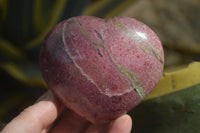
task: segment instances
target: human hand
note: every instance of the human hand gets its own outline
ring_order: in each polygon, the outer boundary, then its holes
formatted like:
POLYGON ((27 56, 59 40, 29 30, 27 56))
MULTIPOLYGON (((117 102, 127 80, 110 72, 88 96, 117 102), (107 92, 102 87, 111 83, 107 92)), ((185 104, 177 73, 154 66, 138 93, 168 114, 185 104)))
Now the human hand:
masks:
MULTIPOLYGON (((54 96, 51 91, 49 91, 42 96, 41 96, 35 104, 27 108, 9 123, 7 125, 1 132, 2 133, 46 133, 51 129, 54 122, 57 118, 63 111, 64 109, 64 105, 57 100, 54 96)), ((118 118, 112 122, 108 124, 100 125, 94 125, 85 120, 73 112, 69 110, 68 110, 61 115, 63 115, 56 124, 51 133, 130 133, 132 125, 132 121, 129 115, 124 115, 118 118)))

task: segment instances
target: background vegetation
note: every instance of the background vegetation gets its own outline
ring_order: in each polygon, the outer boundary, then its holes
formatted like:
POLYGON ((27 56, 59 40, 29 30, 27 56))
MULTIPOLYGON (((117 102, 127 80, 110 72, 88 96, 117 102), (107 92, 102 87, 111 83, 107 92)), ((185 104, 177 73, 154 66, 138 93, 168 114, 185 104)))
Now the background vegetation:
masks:
POLYGON ((14 117, 22 110, 33 103, 37 98, 45 92, 47 88, 41 76, 39 68, 39 54, 40 46, 45 36, 56 23, 73 16, 82 15, 91 15, 103 18, 110 18, 116 16, 126 16, 133 17, 143 22, 153 29, 157 33, 161 40, 165 51, 165 68, 163 76, 155 89, 145 101, 135 109, 133 109, 130 113, 134 121, 133 133, 180 133, 200 133, 199 129, 200 119, 200 29, 200 0, 109 0, 16 0, 0 0, 0 125, 3 126, 14 117))

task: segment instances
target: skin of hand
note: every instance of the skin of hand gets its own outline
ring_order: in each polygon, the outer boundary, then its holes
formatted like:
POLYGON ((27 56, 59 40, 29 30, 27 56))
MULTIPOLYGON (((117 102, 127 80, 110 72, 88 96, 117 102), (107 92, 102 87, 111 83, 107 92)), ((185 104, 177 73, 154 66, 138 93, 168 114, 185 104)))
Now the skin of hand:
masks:
POLYGON ((0 133, 48 133, 49 129, 51 129, 51 133, 129 133, 131 132, 132 124, 132 120, 130 116, 126 114, 118 118, 110 123, 102 125, 94 125, 77 115, 73 112, 69 110, 63 111, 65 107, 64 106, 52 93, 53 92, 49 91, 46 93, 37 100, 35 104, 27 108, 23 111, 15 118, 9 123, 8 123, 0 133), (62 113, 62 117, 57 121, 57 123, 52 130, 51 128, 54 122, 61 113, 62 113))

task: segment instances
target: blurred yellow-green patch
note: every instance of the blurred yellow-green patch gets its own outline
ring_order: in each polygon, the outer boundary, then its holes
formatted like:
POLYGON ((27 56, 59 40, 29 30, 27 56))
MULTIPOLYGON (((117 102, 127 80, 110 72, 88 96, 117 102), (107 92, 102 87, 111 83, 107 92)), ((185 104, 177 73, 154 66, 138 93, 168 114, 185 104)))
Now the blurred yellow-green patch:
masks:
POLYGON ((195 85, 200 84, 200 62, 196 62, 189 64, 190 65, 186 68, 182 68, 182 69, 171 72, 168 72, 164 73, 159 82, 155 88, 151 93, 146 99, 146 100, 150 99, 171 93, 194 86, 195 85))
POLYGON ((144 133, 148 132, 155 133, 198 133, 200 121, 200 97, 199 99, 200 91, 200 27, 200 4, 199 0, 135 0, 16 0, 0 0, 0 86, 0 125, 3 125, 12 119, 22 110, 26 107, 34 103, 37 98, 45 92, 47 87, 42 78, 39 67, 39 61, 40 47, 45 37, 55 24, 63 20, 74 16, 85 15, 91 15, 103 18, 111 18, 115 16, 127 16, 136 18, 149 26, 157 33, 163 45, 165 54, 165 69, 162 77, 156 87, 149 96, 145 99, 143 103, 130 112, 134 120, 133 133, 144 133))

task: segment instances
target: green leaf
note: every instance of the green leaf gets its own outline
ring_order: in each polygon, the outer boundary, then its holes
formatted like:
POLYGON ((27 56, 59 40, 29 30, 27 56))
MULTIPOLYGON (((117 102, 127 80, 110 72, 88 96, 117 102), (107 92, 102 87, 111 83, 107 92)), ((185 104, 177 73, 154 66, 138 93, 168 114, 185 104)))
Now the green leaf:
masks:
MULTIPOLYGON (((7 8, 8 0, 0 0, 0 8, 1 12, 0 17, 0 22, 6 20, 5 19, 7 14, 7 8)), ((0 23, 0 24, 1 24, 2 23, 0 23)), ((1 27, 1 26, 0 25, 0 27, 1 27)))
MULTIPOLYGON (((54 1, 53 8, 52 6, 51 12, 49 16, 49 19, 47 24, 46 25, 46 26, 41 33, 38 34, 36 38, 33 39, 26 44, 26 48, 28 48, 29 49, 39 45, 43 40, 47 34, 51 29, 56 24, 60 17, 64 9, 65 5, 67 1, 68 0, 56 0, 58 1, 54 1)), ((36 13, 35 15, 37 15, 36 13)))
POLYGON ((109 2, 113 0, 99 0, 94 2, 93 2, 87 6, 83 12, 83 15, 92 15, 99 11, 100 10, 104 9, 102 8, 104 7, 108 4, 111 3, 109 2))
POLYGON ((105 14, 104 17, 105 18, 111 18, 117 16, 123 11, 129 7, 129 6, 134 4, 135 2, 135 0, 125 0, 119 4, 114 8, 110 11, 105 14))
POLYGON ((3 40, 0 39, 0 50, 2 54, 3 52, 3 54, 12 58, 19 59, 25 59, 25 57, 24 53, 20 52, 22 51, 14 45, 7 41, 3 40))
POLYGON ((44 1, 42 0, 35 0, 34 2, 33 11, 33 15, 34 13, 33 17, 34 27, 36 32, 40 32, 44 27, 43 11, 43 5, 47 3, 42 2, 44 1))
POLYGON ((200 117, 200 84, 193 86, 183 90, 163 96, 152 99, 144 102, 134 109, 131 113, 132 117, 134 121, 133 133, 199 133, 200 117))
POLYGON ((84 9, 87 5, 89 2, 89 0, 68 0, 64 9, 62 13, 62 15, 59 20, 60 21, 67 19, 71 17, 77 16, 81 15, 84 9))
POLYGON ((114 9, 116 9, 114 8, 120 5, 125 1, 123 0, 111 0, 110 2, 105 5, 104 6, 104 7, 93 14, 93 15, 99 17, 103 17, 101 18, 105 17, 106 13, 107 14, 114 9))
POLYGON ((33 64, 29 63, 30 64, 16 64, 9 62, 8 63, 4 63, 0 64, 0 68, 7 72, 7 73, 20 82, 25 84, 31 86, 46 87, 46 85, 43 79, 42 79, 40 71, 38 67, 33 64))
POLYGON ((104 18, 109 18, 114 17, 118 15, 129 6, 134 3, 134 0, 100 0, 102 1, 98 0, 100 1, 94 2, 92 3, 87 6, 83 13, 83 15, 91 15, 104 18))

